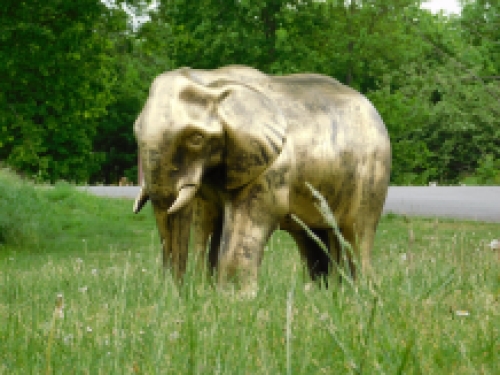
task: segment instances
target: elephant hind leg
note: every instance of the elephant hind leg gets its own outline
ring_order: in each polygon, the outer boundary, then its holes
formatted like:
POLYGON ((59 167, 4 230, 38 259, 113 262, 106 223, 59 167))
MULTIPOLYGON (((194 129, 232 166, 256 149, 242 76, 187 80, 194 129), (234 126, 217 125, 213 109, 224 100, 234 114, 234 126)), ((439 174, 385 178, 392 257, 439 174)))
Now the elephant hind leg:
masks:
MULTIPOLYGON (((290 233, 294 239, 298 247, 302 259, 305 263, 308 269, 310 277, 313 281, 322 280, 326 283, 326 279, 330 271, 331 265, 330 256, 304 231, 295 231, 290 233)), ((325 244, 328 249, 330 248, 328 230, 324 230, 312 229, 313 233, 325 244)))
POLYGON ((215 202, 210 201, 203 197, 198 197, 195 202, 193 220, 192 246, 197 257, 197 263, 198 271, 205 275, 207 268, 211 273, 217 264, 218 253, 222 228, 222 211, 215 202), (207 248, 208 250, 208 260, 207 257, 207 248))
POLYGON ((330 248, 331 256, 335 263, 333 273, 337 276, 339 281, 345 276, 355 278, 356 276, 356 262, 353 258, 353 254, 355 256, 356 252, 355 248, 356 244, 355 235, 351 227, 343 227, 339 230, 345 240, 351 245, 353 251, 351 251, 347 248, 342 248, 340 240, 333 230, 329 231, 330 241, 331 246, 330 248), (343 270, 344 276, 341 276, 339 270, 343 270))
POLYGON ((343 238, 351 245, 352 251, 341 248, 340 241, 335 234, 333 230, 327 229, 312 229, 313 233, 325 244, 329 251, 327 255, 322 248, 304 231, 296 231, 290 232, 298 247, 302 259, 305 263, 308 269, 311 279, 315 281, 322 279, 327 285, 327 276, 331 273, 334 278, 342 282, 342 277, 337 269, 342 269, 347 277, 356 278, 360 267, 362 272, 366 272, 369 270, 370 254, 373 244, 375 230, 371 227, 364 226, 362 230, 358 230, 354 225, 348 226, 345 225, 340 228, 343 238))
POLYGON ((356 225, 340 227, 341 232, 345 240, 352 246, 352 251, 345 250, 345 258, 340 251, 339 254, 339 267, 349 266, 345 271, 349 271, 353 279, 355 280, 359 271, 365 273, 369 271, 371 252, 373 245, 375 233, 375 227, 365 224, 357 228, 356 225))
POLYGON ((371 270, 371 252, 373 247, 375 236, 376 230, 376 226, 374 225, 372 226, 368 226, 359 237, 357 245, 359 250, 359 254, 361 271, 365 274, 369 274, 371 270))

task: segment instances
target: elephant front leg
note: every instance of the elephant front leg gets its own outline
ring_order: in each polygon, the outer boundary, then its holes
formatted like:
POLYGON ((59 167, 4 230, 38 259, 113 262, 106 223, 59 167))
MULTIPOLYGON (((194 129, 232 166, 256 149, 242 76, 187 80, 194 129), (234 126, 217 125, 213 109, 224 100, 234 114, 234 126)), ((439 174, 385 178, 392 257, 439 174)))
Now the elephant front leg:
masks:
POLYGON ((264 214, 266 208, 262 207, 249 207, 244 205, 240 206, 228 205, 226 208, 224 218, 224 224, 222 232, 218 263, 218 277, 219 285, 224 288, 230 282, 236 285, 239 289, 239 294, 251 297, 255 296, 257 291, 257 285, 258 271, 262 258, 265 245, 269 237, 276 225, 277 221, 270 217, 264 214))
POLYGON ((207 246, 211 248, 215 237, 220 237, 222 217, 222 208, 217 205, 216 203, 203 198, 197 198, 194 204, 193 210, 192 239, 192 246, 196 259, 197 269, 199 273, 205 274, 207 269, 211 272, 214 266, 211 254, 212 252, 210 249, 209 258, 207 262, 207 246))

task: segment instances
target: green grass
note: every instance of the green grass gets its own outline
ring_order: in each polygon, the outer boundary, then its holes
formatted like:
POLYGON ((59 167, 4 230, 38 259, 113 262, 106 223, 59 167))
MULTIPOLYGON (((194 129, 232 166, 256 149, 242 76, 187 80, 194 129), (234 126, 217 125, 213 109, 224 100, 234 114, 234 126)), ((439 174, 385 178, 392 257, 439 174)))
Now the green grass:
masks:
POLYGON ((293 374, 497 374, 500 362, 500 284, 499 255, 485 245, 499 236, 498 224, 427 219, 406 219, 395 215, 385 216, 380 225, 373 254, 374 275, 360 280, 354 289, 347 286, 327 289, 309 288, 293 242, 285 233, 276 233, 268 245, 261 270, 259 295, 253 300, 241 300, 217 293, 190 263, 185 285, 179 289, 161 272, 159 242, 150 207, 137 216, 131 213, 132 201, 100 199, 74 190, 69 185, 59 184, 53 189, 36 188, 0 171, 0 374, 293 374), (58 294, 64 295, 63 318, 58 313, 55 301, 58 294))

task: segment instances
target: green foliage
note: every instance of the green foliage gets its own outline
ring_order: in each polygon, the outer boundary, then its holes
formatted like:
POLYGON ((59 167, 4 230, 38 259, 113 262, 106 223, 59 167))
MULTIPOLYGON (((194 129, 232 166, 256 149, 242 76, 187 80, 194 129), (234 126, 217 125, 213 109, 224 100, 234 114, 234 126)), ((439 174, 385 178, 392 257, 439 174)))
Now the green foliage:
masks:
POLYGON ((458 183, 462 175, 473 175, 483 157, 488 154, 497 161, 500 157, 499 139, 500 135, 500 110, 498 106, 499 90, 495 82, 487 82, 481 78, 480 67, 490 58, 477 47, 463 40, 457 19, 443 20, 438 19, 426 17, 414 21, 418 36, 426 42, 430 55, 425 62, 405 64, 398 70, 383 75, 380 88, 369 93, 376 106, 380 111, 388 127, 393 147, 393 169, 392 182, 398 184, 425 184, 430 181, 437 181, 441 183, 458 183))
POLYGON ((109 42, 100 32, 100 23, 106 8, 99 0, 63 1, 59 0, 19 2, 10 0, 2 3, 0 57, 0 101, 0 128, 2 132, 0 154, 11 166, 29 175, 36 175, 44 179, 53 181, 63 178, 74 181, 86 181, 90 172, 98 168, 100 160, 93 152, 93 140, 96 130, 96 120, 105 113, 106 106, 110 101, 109 83, 113 78, 113 73, 110 69, 109 42))
POLYGON ((139 35, 144 41, 144 47, 149 55, 163 55, 167 50, 172 67, 189 66, 195 68, 214 68, 229 64, 247 64, 269 73, 282 74, 307 71, 328 74, 356 87, 366 89, 374 86, 375 80, 381 72, 416 57, 419 53, 415 39, 408 35, 404 20, 410 12, 417 12, 419 1, 407 0, 390 5, 385 1, 378 0, 362 5, 354 1, 347 7, 343 2, 331 1, 323 2, 311 1, 258 1, 224 2, 209 0, 194 3, 186 0, 160 2, 157 12, 152 13, 152 20, 141 28, 139 35))
MULTIPOLYGON (((188 66, 195 68, 213 68, 229 64, 247 64, 268 72, 276 57, 276 33, 278 29, 278 18, 282 13, 286 12, 285 7, 289 2, 291 7, 299 1, 260 1, 222 2, 215 0, 206 0, 195 2, 184 0, 176 0, 160 3, 157 12, 153 13, 151 22, 143 26, 139 34, 145 41, 145 47, 150 55, 167 52, 173 67, 188 66)), ((285 37, 282 31, 281 38, 285 37)))
POLYGON ((90 181, 108 184, 115 184, 123 177, 127 177, 129 181, 137 182, 137 148, 132 128, 136 118, 146 99, 150 83, 156 75, 161 72, 148 67, 147 63, 141 60, 139 54, 140 49, 126 36, 122 36, 115 44, 116 53, 120 53, 123 58, 114 60, 114 69, 118 77, 110 90, 115 99, 107 107, 107 113, 99 119, 97 126, 97 133, 94 140, 94 152, 99 155, 101 159, 100 168, 91 174, 90 181))
POLYGON ((464 177, 461 180, 464 184, 469 185, 500 185, 500 159, 495 159, 492 154, 487 154, 479 161, 478 166, 473 175, 464 177))
POLYGON ((487 154, 495 161, 500 159, 500 90, 499 3, 480 0, 464 2, 463 14, 448 17, 421 9, 419 0, 319 1, 312 0, 232 1, 208 0, 195 1, 181 0, 158 1, 149 21, 134 29, 122 6, 143 16, 150 1, 116 1, 110 8, 99 0, 15 2, 8 0, 1 16, 0 61, 0 158, 17 170, 40 181, 56 181, 62 178, 69 181, 115 183, 123 176, 136 180, 137 153, 131 127, 146 98, 150 83, 157 74, 182 66, 210 69, 230 64, 246 64, 271 74, 314 72, 329 75, 367 94, 379 110, 388 127, 393 146, 393 184, 457 183, 466 177, 473 178, 487 154))

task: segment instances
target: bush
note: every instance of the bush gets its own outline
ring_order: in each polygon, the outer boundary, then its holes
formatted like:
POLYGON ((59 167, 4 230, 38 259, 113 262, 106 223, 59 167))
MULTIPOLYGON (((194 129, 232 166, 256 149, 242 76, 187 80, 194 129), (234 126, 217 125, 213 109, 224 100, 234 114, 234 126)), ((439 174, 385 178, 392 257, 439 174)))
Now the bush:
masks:
POLYGON ((26 249, 37 250, 46 243, 48 239, 59 235, 61 228, 61 222, 59 213, 61 200, 67 202, 65 206, 71 205, 75 206, 79 205, 76 195, 81 193, 77 192, 70 184, 63 182, 58 182, 55 186, 37 185, 30 181, 23 179, 6 169, 0 169, 0 215, 0 246, 6 246, 26 249))
POLYGON ((462 180, 463 183, 467 185, 500 185, 500 159, 496 159, 490 154, 486 154, 479 162, 479 164, 473 175, 469 176, 465 176, 462 180))
POLYGON ((28 244, 33 245, 37 244, 40 240, 39 235, 44 228, 40 228, 40 223, 44 223, 45 228, 50 222, 47 217, 39 217, 47 213, 46 209, 40 209, 43 204, 33 184, 22 180, 9 171, 2 169, 0 172, 0 195, 2 198, 0 201, 0 244, 3 245, 7 244, 17 246, 28 244))

